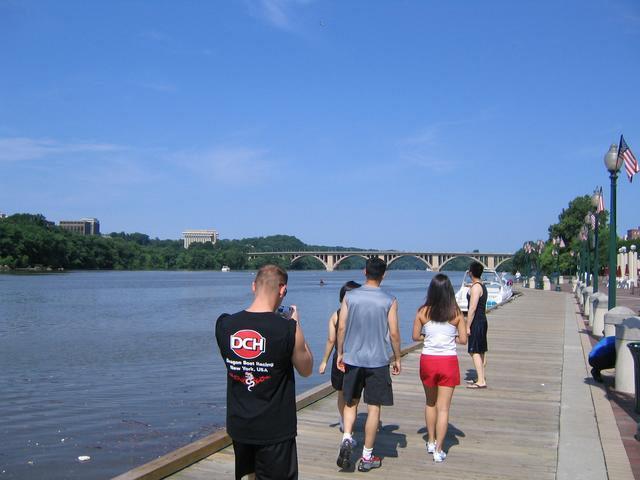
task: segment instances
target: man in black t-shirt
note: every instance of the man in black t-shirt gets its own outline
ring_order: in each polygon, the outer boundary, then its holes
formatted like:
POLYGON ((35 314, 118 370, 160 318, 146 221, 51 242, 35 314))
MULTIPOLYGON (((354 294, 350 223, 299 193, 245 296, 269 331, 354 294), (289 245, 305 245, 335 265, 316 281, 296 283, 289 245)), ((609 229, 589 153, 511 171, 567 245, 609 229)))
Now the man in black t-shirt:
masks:
POLYGON ((235 456, 235 470, 236 480, 255 473, 255 479, 298 479, 296 444, 295 439, 297 433, 296 416, 294 367, 302 377, 312 374, 313 359, 302 332, 296 307, 292 306, 291 317, 275 313, 287 292, 288 274, 275 265, 266 265, 259 270, 253 283, 254 301, 247 309, 232 315, 221 315, 216 322, 216 339, 227 370, 227 431, 233 441, 235 456))

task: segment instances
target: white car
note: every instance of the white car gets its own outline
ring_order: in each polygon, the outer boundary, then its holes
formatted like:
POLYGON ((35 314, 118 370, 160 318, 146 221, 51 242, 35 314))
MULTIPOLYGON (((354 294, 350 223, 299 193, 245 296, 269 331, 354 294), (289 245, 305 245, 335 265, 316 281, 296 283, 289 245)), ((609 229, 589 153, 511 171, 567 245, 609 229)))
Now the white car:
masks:
MULTIPOLYGON (((487 302, 487 309, 493 308, 509 299, 512 295, 512 289, 508 281, 493 270, 484 270, 481 279, 487 290, 488 297, 487 302)), ((456 294, 456 300, 460 309, 464 312, 468 311, 468 304, 467 295, 471 283, 471 279, 468 270, 464 276, 460 287, 456 294)))

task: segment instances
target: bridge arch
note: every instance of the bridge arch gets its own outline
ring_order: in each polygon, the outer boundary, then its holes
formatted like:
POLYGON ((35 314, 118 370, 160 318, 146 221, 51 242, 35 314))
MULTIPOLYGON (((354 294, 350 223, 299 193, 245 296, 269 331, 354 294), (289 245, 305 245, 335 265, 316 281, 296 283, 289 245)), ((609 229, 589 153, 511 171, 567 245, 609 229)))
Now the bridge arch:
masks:
POLYGON ((303 258, 308 257, 313 258, 321 262, 326 270, 329 270, 327 262, 324 259, 317 255, 311 254, 299 254, 301 255, 292 256, 291 260, 290 261, 290 265, 292 265, 297 261, 303 258))
POLYGON ((444 266, 448 264, 448 263, 457 258, 468 258, 472 260, 478 261, 486 270, 488 268, 487 263, 480 258, 471 254, 467 254, 469 255, 456 255, 446 259, 443 263, 439 266, 438 271, 442 271, 444 266))
POLYGON ((370 257, 370 256, 359 254, 349 254, 342 257, 335 261, 333 268, 335 269, 345 260, 352 257, 358 257, 363 258, 366 262, 370 257))
POLYGON ((414 258, 422 262, 428 268, 426 269, 432 270, 433 268, 431 264, 424 258, 420 256, 416 255, 408 254, 403 254, 396 256, 388 262, 387 267, 389 267, 397 260, 405 257, 414 258))
POLYGON ((508 257, 502 259, 496 264, 495 269, 496 270, 501 266, 506 263, 514 259, 512 258, 514 257, 508 257))

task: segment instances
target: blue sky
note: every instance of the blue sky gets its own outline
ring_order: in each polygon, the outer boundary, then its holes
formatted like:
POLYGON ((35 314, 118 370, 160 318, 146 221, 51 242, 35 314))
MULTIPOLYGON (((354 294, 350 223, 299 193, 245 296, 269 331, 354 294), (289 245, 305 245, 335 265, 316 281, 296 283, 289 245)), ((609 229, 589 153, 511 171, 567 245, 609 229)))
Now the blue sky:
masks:
MULTIPOLYGON (((216 228, 224 239, 282 233, 296 235, 307 243, 407 250, 514 251, 527 239, 546 238, 547 228, 571 199, 603 185, 608 200, 609 180, 602 158, 621 133, 640 157, 640 4, 631 0, 595 1, 359 1, 259 0, 206 2, 116 1, 111 2, 0 0, 0 213, 41 212, 51 220, 98 217, 103 231, 138 231, 162 238, 178 238, 186 228, 216 228)), ((618 232, 640 225, 640 178, 632 184, 622 177, 618 190, 618 232)))

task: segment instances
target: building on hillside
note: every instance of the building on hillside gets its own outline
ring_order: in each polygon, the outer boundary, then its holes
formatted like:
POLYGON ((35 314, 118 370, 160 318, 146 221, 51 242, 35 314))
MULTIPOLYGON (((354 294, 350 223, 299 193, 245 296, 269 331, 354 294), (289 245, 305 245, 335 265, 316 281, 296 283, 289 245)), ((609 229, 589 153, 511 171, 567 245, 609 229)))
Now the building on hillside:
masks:
POLYGON ((184 248, 187 250, 192 243, 210 243, 215 244, 218 238, 218 234, 216 230, 187 230, 182 232, 184 241, 184 248))
POLYGON ((79 220, 63 220, 59 222, 59 227, 65 230, 87 236, 94 235, 100 235, 100 226, 99 221, 95 218, 83 218, 79 220))
POLYGON ((629 229, 627 232, 627 239, 629 240, 633 240, 640 239, 640 227, 639 227, 635 229, 629 229))

